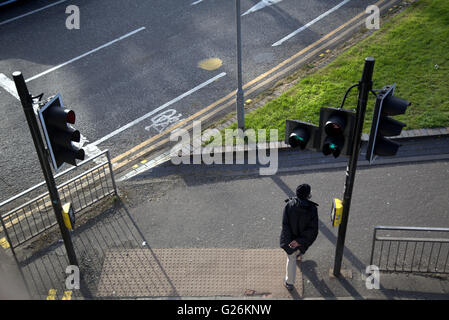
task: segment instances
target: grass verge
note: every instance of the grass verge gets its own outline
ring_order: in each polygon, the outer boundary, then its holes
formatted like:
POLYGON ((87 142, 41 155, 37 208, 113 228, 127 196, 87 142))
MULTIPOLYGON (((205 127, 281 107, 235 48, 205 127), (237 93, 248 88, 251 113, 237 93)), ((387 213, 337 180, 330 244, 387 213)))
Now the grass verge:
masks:
MULTIPOLYGON (((263 106, 245 116, 245 129, 279 129, 279 141, 284 139, 286 118, 310 122, 318 125, 320 107, 338 107, 347 88, 360 80, 365 58, 371 56, 376 59, 373 88, 380 89, 385 85, 397 83, 395 95, 412 102, 406 113, 394 118, 407 124, 406 129, 431 128, 449 126, 449 40, 449 0, 419 0, 390 20, 378 30, 343 53, 328 65, 301 80, 294 86, 278 97, 270 101, 263 106)), ((375 100, 373 95, 370 95, 365 122, 364 132, 369 132, 375 100)), ((357 103, 357 90, 353 90, 346 101, 345 109, 354 109, 357 103)), ((237 128, 235 124, 229 128, 237 128)))

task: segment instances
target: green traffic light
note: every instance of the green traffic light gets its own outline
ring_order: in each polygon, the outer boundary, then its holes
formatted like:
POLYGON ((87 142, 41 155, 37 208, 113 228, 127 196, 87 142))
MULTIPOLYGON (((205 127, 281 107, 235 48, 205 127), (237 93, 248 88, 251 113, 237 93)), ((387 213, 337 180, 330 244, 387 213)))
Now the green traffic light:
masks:
POLYGON ((305 141, 306 140, 302 137, 300 137, 296 135, 292 135, 292 136, 291 138, 297 141, 299 142, 297 143, 304 143, 305 141))

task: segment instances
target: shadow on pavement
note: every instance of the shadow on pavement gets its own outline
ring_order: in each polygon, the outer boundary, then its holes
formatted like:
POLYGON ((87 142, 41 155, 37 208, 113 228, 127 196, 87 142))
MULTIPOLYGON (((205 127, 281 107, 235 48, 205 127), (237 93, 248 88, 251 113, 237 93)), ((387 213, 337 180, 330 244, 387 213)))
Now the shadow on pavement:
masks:
POLYGON ((336 297, 332 290, 331 290, 323 280, 318 278, 316 269, 317 263, 311 260, 309 260, 302 262, 298 262, 300 269, 302 273, 311 283, 322 297, 330 298, 334 298, 336 297))
MULTIPOLYGON (((98 292, 99 286, 107 287, 107 284, 118 286, 122 283, 131 281, 141 283, 146 286, 146 290, 154 295, 157 287, 169 288, 170 295, 177 296, 177 291, 166 274, 153 251, 131 217, 124 203, 119 198, 114 207, 106 210, 77 228, 72 233, 72 241, 76 252, 80 270, 80 290, 69 290, 66 286, 66 280, 70 273, 66 274, 66 269, 69 264, 64 245, 59 239, 59 230, 55 230, 51 240, 43 244, 32 243, 25 251, 18 254, 18 261, 31 292, 33 299, 62 299, 66 291, 72 291, 70 298, 74 299, 117 298, 112 291, 105 297, 98 292), (139 273, 139 266, 130 264, 128 253, 133 249, 148 250, 151 254, 139 255, 137 260, 139 264, 152 267, 159 277, 139 273), (104 271, 106 258, 113 252, 120 252, 108 267, 114 269, 114 278, 104 271), (152 283, 147 282, 149 278, 154 279, 152 283), (127 272, 130 270, 137 270, 137 272, 127 272), (128 278, 131 273, 134 279, 128 278)), ((132 262, 137 263, 135 258, 132 262)), ((131 296, 126 298, 136 298, 131 296)))

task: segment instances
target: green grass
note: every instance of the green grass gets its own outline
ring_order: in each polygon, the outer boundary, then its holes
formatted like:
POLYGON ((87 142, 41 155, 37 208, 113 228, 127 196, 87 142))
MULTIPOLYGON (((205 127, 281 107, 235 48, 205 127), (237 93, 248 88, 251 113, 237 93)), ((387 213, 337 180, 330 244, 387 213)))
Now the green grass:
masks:
MULTIPOLYGON (((295 119, 318 124, 320 107, 339 107, 346 89, 360 80, 365 58, 372 55, 376 60, 373 79, 374 83, 373 88, 379 89, 386 85, 397 83, 395 96, 409 100, 412 104, 404 115, 396 116, 395 119, 405 122, 408 129, 427 128, 449 126, 449 0, 420 0, 393 18, 378 30, 343 53, 328 65, 300 81, 292 88, 245 117, 245 127, 249 129, 279 129, 279 141, 284 139, 285 119, 295 119)), ((364 128, 364 132, 369 132, 375 100, 374 95, 370 95, 364 128)), ((357 90, 353 89, 347 100, 344 109, 354 109, 357 103, 357 90)), ((230 128, 236 128, 235 124, 230 128)))

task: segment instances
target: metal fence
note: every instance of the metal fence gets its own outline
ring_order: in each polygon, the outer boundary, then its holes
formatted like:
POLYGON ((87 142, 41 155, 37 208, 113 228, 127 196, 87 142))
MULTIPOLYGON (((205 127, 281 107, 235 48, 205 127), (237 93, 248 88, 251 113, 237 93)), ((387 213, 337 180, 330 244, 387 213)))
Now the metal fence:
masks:
POLYGON ((380 271, 393 272, 426 273, 434 273, 445 274, 449 273, 449 228, 400 227, 384 226, 376 226, 374 231, 370 264, 378 266, 380 271))
MULTIPOLYGON (((0 237, 8 241, 7 245, 13 250, 19 246, 43 233, 57 224, 56 219, 51 202, 48 191, 41 193, 46 187, 45 181, 5 201, 0 204, 0 216, 1 224, 0 237)), ((54 176, 56 182, 65 181, 58 184, 58 191, 62 205, 71 201, 75 216, 82 213, 84 209, 112 194, 117 194, 109 152, 110 151, 106 150, 97 155, 80 163, 77 167, 72 167, 54 176), (83 173, 77 174, 80 170, 83 173)))

